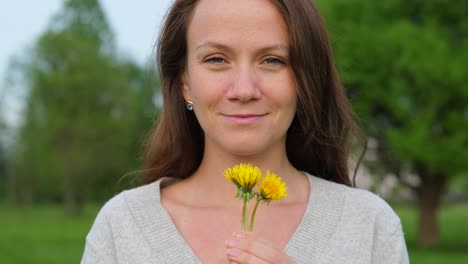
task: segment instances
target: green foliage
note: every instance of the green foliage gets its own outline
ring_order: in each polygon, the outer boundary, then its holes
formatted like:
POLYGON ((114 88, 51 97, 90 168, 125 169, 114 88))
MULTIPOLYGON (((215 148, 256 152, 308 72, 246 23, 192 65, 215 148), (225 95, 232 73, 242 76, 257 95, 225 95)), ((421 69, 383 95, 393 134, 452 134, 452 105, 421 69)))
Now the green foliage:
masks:
POLYGON ((143 129, 147 129, 155 113, 155 105, 151 100, 157 92, 155 72, 150 75, 133 62, 119 58, 115 49, 114 38, 97 0, 69 0, 62 11, 54 18, 48 30, 41 35, 31 52, 30 57, 21 66, 29 89, 26 104, 24 122, 18 134, 17 145, 13 167, 18 193, 27 197, 19 197, 25 200, 63 201, 74 208, 89 197, 106 198, 119 188, 119 177, 138 166, 138 148, 144 134, 143 129))
POLYGON ((468 171, 468 163, 465 155, 468 151, 468 94, 466 69, 468 65, 468 22, 467 17, 468 1, 444 1, 440 0, 418 1, 387 0, 383 1, 360 0, 355 1, 336 0, 332 1, 319 1, 331 33, 338 63, 344 85, 351 96, 356 111, 369 135, 377 139, 381 149, 381 157, 397 174, 403 165, 408 165, 413 169, 417 163, 428 171, 448 177, 468 171))
POLYGON ((421 221, 419 235, 421 245, 433 245, 438 243, 439 237, 437 226, 437 208, 449 180, 468 173, 468 101, 467 76, 468 60, 468 1, 420 0, 413 1, 393 0, 358 0, 354 1, 340 0, 318 1, 332 36, 336 56, 344 86, 351 97, 354 108, 369 136, 377 141, 376 156, 370 165, 380 168, 382 174, 390 172, 399 177, 402 183, 415 191, 419 200, 421 221), (407 175, 416 175, 420 179, 419 183, 405 181, 407 175))

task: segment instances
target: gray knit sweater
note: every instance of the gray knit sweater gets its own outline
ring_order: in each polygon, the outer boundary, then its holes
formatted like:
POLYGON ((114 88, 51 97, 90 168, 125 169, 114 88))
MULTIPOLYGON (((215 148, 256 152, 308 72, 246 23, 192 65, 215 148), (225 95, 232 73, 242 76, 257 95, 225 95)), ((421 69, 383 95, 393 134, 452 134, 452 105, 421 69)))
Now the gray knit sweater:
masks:
MULTIPOLYGON (((317 264, 328 263, 373 263, 377 264, 394 263, 409 263, 407 251, 399 218, 385 201, 370 192, 334 183, 309 175, 311 190, 308 205, 300 224, 285 248, 285 252, 297 263, 313 263, 317 264)), ((200 263, 198 258, 177 230, 168 213, 161 204, 160 195, 160 180, 150 184, 120 193, 106 203, 99 213, 86 239, 84 254, 81 263, 172 263, 200 263)))

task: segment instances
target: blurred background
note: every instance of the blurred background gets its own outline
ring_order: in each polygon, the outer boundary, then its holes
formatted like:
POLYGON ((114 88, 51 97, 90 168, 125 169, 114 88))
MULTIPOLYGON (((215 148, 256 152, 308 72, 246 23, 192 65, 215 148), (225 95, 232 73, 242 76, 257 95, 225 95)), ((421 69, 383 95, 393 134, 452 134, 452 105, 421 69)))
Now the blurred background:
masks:
MULTIPOLYGON (((139 184, 137 171, 141 162, 141 148, 158 115, 162 103, 153 47, 157 37, 161 21, 172 0, 148 1, 70 0, 28 1, 21 0, 0 3, 0 26, 2 37, 0 44, 0 227, 0 263, 76 263, 80 260, 86 236, 100 207, 116 193, 139 184)), ((389 202, 401 218, 412 263, 468 263, 468 119, 468 1, 424 0, 317 0, 318 5, 326 21, 331 37, 340 76, 364 131, 368 137, 367 151, 356 178, 357 186, 377 193, 389 202)))

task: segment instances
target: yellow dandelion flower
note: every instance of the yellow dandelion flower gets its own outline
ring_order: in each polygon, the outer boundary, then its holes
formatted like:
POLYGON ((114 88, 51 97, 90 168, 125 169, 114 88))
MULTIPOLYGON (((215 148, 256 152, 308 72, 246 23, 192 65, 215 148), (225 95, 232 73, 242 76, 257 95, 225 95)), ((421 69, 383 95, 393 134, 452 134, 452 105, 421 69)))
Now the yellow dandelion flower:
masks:
POLYGON ((252 189, 258 182, 261 178, 262 174, 259 168, 251 165, 252 164, 242 164, 242 163, 231 168, 226 169, 224 173, 225 177, 236 185, 238 188, 236 196, 243 200, 242 221, 242 229, 246 232, 248 229, 247 206, 247 202, 255 196, 255 194, 252 189))
POLYGON ((255 216, 258 206, 262 201, 268 203, 272 200, 277 201, 287 196, 287 188, 285 182, 282 182, 282 178, 275 174, 268 171, 262 180, 258 187, 259 191, 257 194, 257 201, 253 210, 249 227, 249 231, 253 232, 255 216))
POLYGON ((276 201, 281 199, 287 196, 287 188, 285 182, 282 182, 281 177, 280 177, 275 174, 268 171, 267 171, 266 175, 262 180, 258 188, 259 188, 261 199, 267 201, 275 200, 276 201))
POLYGON ((241 164, 235 166, 231 168, 226 169, 224 173, 225 177, 232 182, 239 188, 241 188, 245 191, 251 191, 253 187, 257 184, 260 179, 262 174, 259 168, 250 164, 245 164, 241 163, 241 164))

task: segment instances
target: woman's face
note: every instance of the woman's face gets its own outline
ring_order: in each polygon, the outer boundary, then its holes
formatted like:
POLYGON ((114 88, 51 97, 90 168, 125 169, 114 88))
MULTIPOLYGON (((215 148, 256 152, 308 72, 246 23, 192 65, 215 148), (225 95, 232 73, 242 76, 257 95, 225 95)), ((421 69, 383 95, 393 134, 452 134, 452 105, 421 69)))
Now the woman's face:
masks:
POLYGON ((287 27, 281 15, 274 5, 267 0, 232 0, 228 1, 210 0, 200 0, 195 9, 187 33, 187 69, 182 78, 184 98, 193 102, 195 114, 205 134, 205 151, 224 152, 241 156, 261 154, 271 150, 285 153, 286 133, 295 115, 297 101, 294 75, 290 65, 288 55, 289 44, 287 27))

